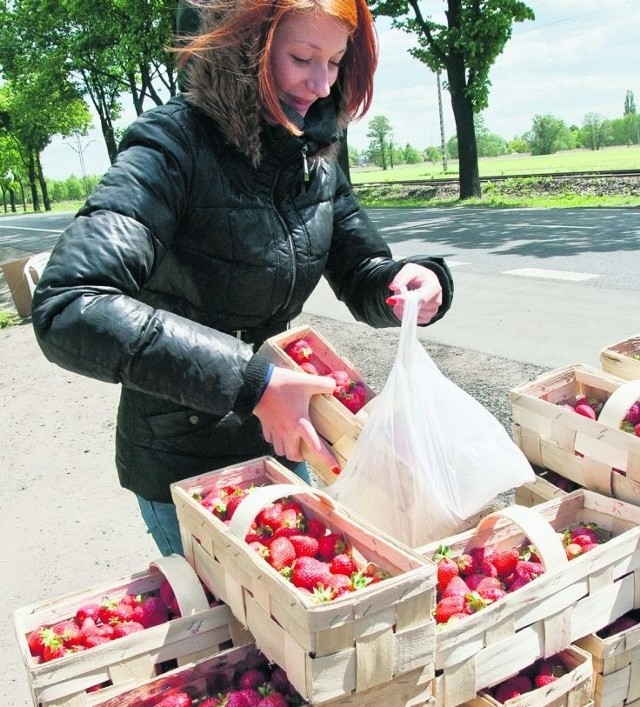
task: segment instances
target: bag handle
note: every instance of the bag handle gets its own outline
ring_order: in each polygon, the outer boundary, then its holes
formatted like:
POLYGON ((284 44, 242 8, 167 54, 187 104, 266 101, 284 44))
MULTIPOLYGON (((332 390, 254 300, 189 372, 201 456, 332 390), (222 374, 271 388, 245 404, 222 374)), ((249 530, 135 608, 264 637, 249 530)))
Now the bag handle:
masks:
POLYGON ((516 524, 523 532, 535 547, 536 552, 547 572, 565 567, 569 561, 557 532, 550 523, 533 508, 516 505, 511 505, 493 512, 482 518, 477 525, 476 529, 478 534, 486 530, 491 530, 501 518, 506 518, 516 524))
POLYGON ((175 595, 182 617, 192 615, 210 608, 207 598, 198 576, 194 570, 184 557, 175 554, 153 560, 149 566, 149 574, 161 573, 169 583, 175 595))
POLYGON ((244 539, 247 534, 254 519, 262 508, 278 499, 292 495, 307 494, 313 496, 328 506, 331 511, 335 511, 336 507, 335 503, 331 497, 318 489, 291 484, 273 484, 252 489, 238 505, 228 526, 230 533, 239 539, 244 539))

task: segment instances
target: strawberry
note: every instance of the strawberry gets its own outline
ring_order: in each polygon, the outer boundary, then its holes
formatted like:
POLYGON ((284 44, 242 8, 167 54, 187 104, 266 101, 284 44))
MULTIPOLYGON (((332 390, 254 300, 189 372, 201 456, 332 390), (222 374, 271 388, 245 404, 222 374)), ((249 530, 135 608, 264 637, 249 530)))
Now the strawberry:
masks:
POLYGON ((144 630, 144 626, 138 622, 132 621, 125 622, 121 622, 115 625, 113 633, 113 639, 119 638, 144 630))
POLYGON ((319 584, 323 583, 331 576, 327 564, 315 558, 307 557, 304 556, 296 559, 293 565, 291 580, 294 585, 298 587, 307 589, 311 591, 319 584))
POLYGON ((347 553, 342 553, 333 557, 330 562, 330 572, 333 574, 341 574, 349 576, 358 571, 358 565, 353 556, 347 553))
POLYGON ((520 557, 518 548, 511 548, 506 550, 496 552, 493 556, 490 561, 495 568, 499 577, 505 577, 511 574, 515 569, 520 557))
POLYGON ((296 558, 296 554, 295 547, 287 537, 282 536, 273 539, 269 546, 267 560, 272 567, 278 571, 291 566, 296 558))
POLYGON ((248 543, 248 544, 251 549, 255 551, 258 555, 264 559, 267 559, 269 556, 269 548, 261 542, 257 541, 252 541, 248 543))
POLYGON ((300 534, 295 534, 288 537, 293 546, 297 557, 304 556, 314 557, 317 553, 319 548, 319 541, 312 536, 300 534))
POLYGON ((307 522, 307 534, 312 537, 319 539, 325 536, 327 532, 327 528, 323 521, 317 518, 310 518, 307 522))
POLYGON ((268 677, 265 671, 256 668, 245 671, 238 679, 237 684, 240 689, 250 688, 253 689, 257 689, 268 682, 268 677))
POLYGON ((533 579, 539 576, 545 572, 544 566, 541 563, 521 560, 519 560, 515 569, 515 573, 517 576, 526 577, 533 579))
POLYGON ((274 503, 270 504, 261 510, 256 517, 256 522, 259 526, 269 528, 272 532, 280 526, 282 522, 282 505, 279 501, 274 503))
POLYGON ((465 577, 473 574, 477 571, 478 563, 474 556, 468 553, 463 553, 456 558, 459 569, 460 574, 465 577))
POLYGON ((354 582, 352 580, 348 575, 340 573, 332 573, 325 581, 325 586, 333 592, 332 598, 334 598, 355 590, 354 582))
POLYGON ((452 578, 459 575, 459 569, 458 565, 452 556, 450 547, 442 545, 437 548, 433 558, 437 565, 437 587, 442 593, 452 578))
POLYGON ((454 575, 450 580, 444 589, 441 593, 442 598, 450 596, 464 596, 471 591, 464 579, 458 575, 454 575))
POLYGON ((75 622, 74 620, 63 620, 51 626, 51 629, 57 636, 61 637, 64 645, 67 648, 78 645, 82 642, 82 634, 79 626, 75 622))
POLYGON ((579 526, 570 531, 570 541, 578 544, 582 546, 586 544, 599 544, 599 538, 594 529, 594 525, 588 524, 579 526))
POLYGON ((570 560, 583 554, 583 549, 581 545, 572 541, 565 546, 565 553, 568 559, 570 560))
POLYGON ((292 693, 294 689, 284 669, 277 665, 275 665, 270 676, 270 684, 275 691, 285 694, 292 693))
POLYGON ((166 697, 159 702, 155 703, 155 707, 190 707, 193 705, 193 701, 190 695, 186 692, 177 692, 166 697))
POLYGON ((84 621, 87 617, 91 617, 94 621, 98 621, 99 615, 100 605, 96 603, 93 603, 84 605, 77 609, 75 616, 75 621, 80 627, 84 621))
POLYGON ((52 629, 42 626, 30 633, 27 638, 27 642, 31 655, 35 657, 42 656, 45 642, 49 642, 56 637, 52 629))
POLYGON ((107 643, 111 642, 112 638, 97 632, 84 636, 84 646, 87 648, 91 648, 107 643))
POLYGON ((99 619, 105 624, 114 624, 123 621, 128 621, 132 619, 134 608, 127 603, 122 603, 118 600, 114 599, 106 599, 101 605, 98 614, 99 619))
POLYGON ((496 589, 501 591, 504 596, 504 593, 502 585, 499 579, 495 577, 485 577, 475 585, 475 590, 482 598, 491 598, 494 600, 496 589))
POLYGON ((281 694, 277 692, 272 692, 262 698, 256 707, 288 707, 289 705, 285 697, 281 694))
POLYGON ((533 686, 531 680, 526 675, 518 674, 502 682, 496 689, 494 695, 494 699, 499 702, 504 703, 508 700, 514 699, 532 690, 533 686))
POLYGON ((304 339, 300 339, 290 343, 286 348, 285 351, 296 363, 301 364, 310 362, 313 355, 313 350, 310 344, 304 339))
POLYGON ((43 641, 43 647, 41 656, 43 661, 48 662, 62 657, 67 654, 67 649, 64 645, 62 637, 55 634, 52 631, 43 641))
POLYGON ((335 370, 328 375, 336 381, 336 386, 333 392, 333 396, 337 398, 342 403, 354 414, 360 410, 366 402, 366 390, 362 383, 351 378, 349 374, 343 370, 335 370))
POLYGON ((638 626, 638 620, 629 614, 625 614, 617 619, 613 622, 599 631, 598 630, 598 635, 603 638, 609 637, 621 632, 638 626))
POLYGON ((631 405, 625 416, 624 420, 634 426, 640 423, 640 404, 637 402, 631 405))
POLYGON ((534 683, 536 688, 544 687, 553 682, 564 675, 568 673, 567 667, 561 659, 557 657, 552 657, 540 660, 535 666, 534 683))
POLYGON ((580 415, 584 416, 592 420, 596 420, 596 412, 592 406, 586 403, 581 403, 574 408, 575 412, 580 415))
POLYGON ((138 622, 145 628, 149 628, 163 623, 168 621, 168 608, 160 597, 152 596, 147 596, 141 603, 132 610, 131 620, 138 622))
POLYGON ((447 623, 454 615, 463 614, 465 613, 465 597, 458 595, 446 597, 437 602, 434 614, 435 619, 438 624, 447 623))
POLYGON ((345 552, 348 550, 348 545, 344 538, 340 534, 331 532, 319 539, 318 556, 320 560, 331 561, 335 556, 345 552))
POLYGON ((232 690, 227 695, 227 702, 225 703, 225 707, 257 707, 262 698, 260 694, 257 690, 249 689, 242 689, 240 690, 232 690))

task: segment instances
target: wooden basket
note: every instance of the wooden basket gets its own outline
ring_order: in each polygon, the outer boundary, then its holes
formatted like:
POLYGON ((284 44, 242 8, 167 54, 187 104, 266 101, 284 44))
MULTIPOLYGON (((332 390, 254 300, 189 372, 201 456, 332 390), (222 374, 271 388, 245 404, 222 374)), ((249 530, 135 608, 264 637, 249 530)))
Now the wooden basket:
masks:
POLYGON ((91 705, 155 676, 161 663, 175 660, 179 666, 205 655, 211 655, 228 646, 228 642, 238 645, 252 641, 253 637, 235 620, 228 606, 221 605, 211 608, 198 578, 187 562, 177 554, 153 561, 147 571, 127 576, 114 581, 19 609, 14 614, 18 642, 26 667, 34 705, 45 707, 81 707, 91 705), (80 605, 99 602, 106 598, 118 599, 126 594, 144 594, 156 591, 166 578, 170 582, 183 616, 128 636, 46 663, 39 663, 31 656, 27 643, 27 634, 44 624, 49 625, 74 616, 80 605), (85 691, 103 683, 112 683, 97 691, 85 691))
POLYGON ((593 704, 593 670, 591 653, 572 645, 558 654, 570 671, 546 687, 535 689, 516 698, 503 703, 496 700, 487 691, 482 691, 473 699, 466 703, 466 707, 515 707, 586 707, 593 704))
POLYGON ((289 484, 291 473, 266 456, 245 466, 236 465, 207 476, 175 483, 171 487, 178 514, 186 556, 210 590, 229 605, 235 615, 254 635, 258 646, 268 658, 283 667, 299 694, 314 704, 352 696, 383 685, 412 672, 411 681, 424 687, 434 676, 435 623, 432 616, 435 586, 435 565, 412 550, 401 547, 351 515, 327 495, 300 482, 289 484), (249 522, 266 503, 295 493, 308 518, 320 518, 331 531, 343 534, 356 553, 389 573, 389 578, 323 604, 315 604, 253 551, 244 541, 249 522), (194 497, 194 492, 201 493, 228 483, 257 486, 238 507, 229 526, 207 511, 194 497))
POLYGON ((594 633, 584 637, 576 642, 578 646, 590 653, 593 657, 595 706, 600 707, 622 707, 640 704, 640 624, 607 638, 601 638, 594 633))
POLYGON ((640 438, 619 428, 630 405, 640 398, 640 381, 627 381, 595 368, 581 364, 576 364, 546 374, 534 381, 513 389, 510 394, 513 420, 513 438, 532 463, 544 468, 551 469, 581 486, 631 503, 640 504, 640 438), (559 405, 575 398, 578 394, 606 401, 597 421, 589 419, 559 405))
MULTIPOLYGON (((196 700, 209 696, 216 691, 215 682, 221 672, 230 681, 238 672, 238 668, 245 670, 262 664, 265 658, 254 643, 240 647, 226 650, 213 657, 176 669, 106 701, 97 703, 102 707, 154 707, 159 700, 177 692, 186 691, 196 700)), ((426 707, 434 704, 431 694, 431 682, 422 685, 419 680, 422 671, 413 671, 400 677, 397 681, 362 694, 326 703, 322 707, 337 707, 341 705, 356 707, 379 707, 386 705, 397 707, 426 707)))
MULTIPOLYGON (((302 368, 285 352, 287 345, 303 337, 311 346, 314 352, 312 361, 321 376, 340 369, 347 371, 353 379, 364 385, 366 404, 355 416, 338 399, 331 395, 316 395, 311 399, 310 410, 310 418, 319 435, 328 443, 341 469, 345 465, 372 407, 375 403, 376 394, 366 382, 362 373, 347 359, 339 355, 327 341, 310 327, 302 325, 288 330, 265 341, 259 352, 267 357, 277 366, 302 372, 302 368)), ((336 476, 326 464, 307 447, 303 445, 302 454, 325 484, 329 485, 335 481, 336 476)))
POLYGON ((627 380, 631 380, 640 379, 640 360, 633 357, 640 354, 640 334, 628 339, 603 348, 601 351, 600 358, 602 369, 607 372, 627 380))
MULTIPOLYGON (((514 505, 497 511, 481 520, 475 531, 464 533, 442 541, 456 556, 474 547, 490 545, 503 549, 520 545, 528 539, 536 548, 547 571, 533 581, 476 613, 450 625, 442 625, 436 633, 436 669, 435 690, 437 703, 448 707, 472 699, 479 690, 494 685, 515 674, 539 658, 552 656, 580 638, 605 626, 640 603, 637 586, 640 564, 640 508, 584 489, 530 508, 514 505), (557 532, 585 522, 596 523, 611 539, 584 555, 568 561, 557 532)), ((432 558, 439 543, 420 549, 425 557, 432 558)))
POLYGON ((523 485, 515 489, 515 502, 516 504, 528 507, 534 506, 556 498, 562 498, 568 493, 551 482, 544 473, 537 474, 534 481, 523 485))

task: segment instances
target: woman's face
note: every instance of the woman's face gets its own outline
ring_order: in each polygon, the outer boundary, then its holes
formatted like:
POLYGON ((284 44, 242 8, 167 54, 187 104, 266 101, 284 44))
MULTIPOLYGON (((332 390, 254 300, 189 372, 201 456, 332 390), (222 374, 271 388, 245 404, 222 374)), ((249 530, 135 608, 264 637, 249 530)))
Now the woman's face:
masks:
POLYGON ((287 15, 278 25, 275 31, 272 49, 271 64, 277 96, 284 103, 303 116, 317 99, 329 95, 330 89, 337 79, 340 61, 347 50, 348 33, 344 23, 329 15, 305 13, 287 15))

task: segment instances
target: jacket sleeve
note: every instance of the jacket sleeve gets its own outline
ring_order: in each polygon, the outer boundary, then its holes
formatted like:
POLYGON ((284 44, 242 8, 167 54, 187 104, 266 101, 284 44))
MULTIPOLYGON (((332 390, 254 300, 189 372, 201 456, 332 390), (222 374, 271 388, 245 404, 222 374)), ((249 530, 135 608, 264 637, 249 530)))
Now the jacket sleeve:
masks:
POLYGON ((186 201, 193 162, 187 139, 175 122, 166 116, 151 115, 138 120, 125 134, 119 157, 56 244, 34 295, 32 313, 34 330, 41 349, 49 360, 74 372, 108 382, 117 383, 222 417, 233 410, 241 418, 249 415, 264 390, 270 363, 241 341, 176 314, 150 307, 138 295, 173 238, 186 201))
POLYGON ((442 288, 442 305, 430 324, 441 319, 451 306, 454 287, 450 272, 443 258, 423 256, 415 256, 394 260, 388 246, 379 234, 365 212, 361 209, 344 173, 340 170, 334 202, 334 231, 331 250, 325 274, 338 299, 344 302, 356 319, 377 328, 398 326, 399 322, 385 300, 392 294, 388 286, 399 270, 408 262, 415 262, 433 271, 437 276, 442 288))

